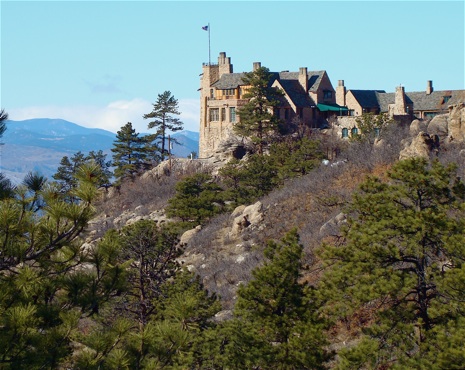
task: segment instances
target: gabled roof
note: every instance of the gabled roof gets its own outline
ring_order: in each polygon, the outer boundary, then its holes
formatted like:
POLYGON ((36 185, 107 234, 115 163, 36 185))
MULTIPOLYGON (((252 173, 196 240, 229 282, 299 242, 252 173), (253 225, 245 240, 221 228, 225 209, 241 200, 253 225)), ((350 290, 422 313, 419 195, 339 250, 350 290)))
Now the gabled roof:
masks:
POLYGON ((236 88, 241 85, 243 85, 242 79, 245 74, 243 73, 228 73, 222 75, 219 80, 212 84, 212 87, 214 87, 218 89, 227 89, 236 88))
MULTIPOLYGON (((312 100, 299 82, 299 72, 288 72, 285 71, 281 72, 271 72, 272 76, 270 83, 271 85, 274 81, 278 80, 283 89, 292 101, 297 107, 304 107, 315 104, 312 100)), ((246 73, 228 73, 222 75, 219 80, 212 84, 212 87, 219 89, 231 89, 236 88, 244 84, 242 79, 246 73)), ((323 77, 326 71, 307 71, 308 79, 308 88, 310 92, 317 92, 320 86, 323 77)))
POLYGON ((383 90, 349 90, 360 105, 363 108, 377 108, 379 107, 379 103, 377 95, 377 93, 385 93, 385 91, 383 90))
POLYGON ((412 100, 414 106, 414 110, 419 110, 423 111, 428 110, 434 110, 447 109, 448 105, 451 105, 460 103, 465 102, 465 90, 445 90, 441 91, 433 91, 431 94, 427 95, 426 92, 409 92, 405 94, 412 100), (450 96, 450 99, 446 102, 443 97, 450 96))
MULTIPOLYGON (((457 104, 465 101, 465 90, 445 90, 441 91, 434 91, 430 94, 426 94, 426 91, 416 92, 405 92, 406 103, 413 106, 414 111, 435 111, 447 108, 448 105, 457 104), (444 97, 450 96, 449 100, 445 101, 444 97)), ((395 93, 387 93, 382 90, 349 90, 360 104, 362 108, 379 108, 381 112, 387 112, 389 104, 395 104, 395 93)))
POLYGON ((279 79, 279 83, 282 87, 282 88, 292 101, 297 107, 307 107, 314 104, 314 103, 308 94, 304 90, 301 84, 297 80, 283 79, 279 79))
MULTIPOLYGON (((219 89, 227 89, 236 88, 239 86, 243 85, 242 79, 246 73, 226 73, 221 76, 219 80, 212 84, 212 87, 219 89)), ((326 71, 308 71, 308 87, 310 92, 317 92, 319 88, 322 78, 326 71)), ((289 80, 298 81, 299 72, 271 72, 273 76, 271 83, 275 80, 278 79, 280 82, 289 80)))

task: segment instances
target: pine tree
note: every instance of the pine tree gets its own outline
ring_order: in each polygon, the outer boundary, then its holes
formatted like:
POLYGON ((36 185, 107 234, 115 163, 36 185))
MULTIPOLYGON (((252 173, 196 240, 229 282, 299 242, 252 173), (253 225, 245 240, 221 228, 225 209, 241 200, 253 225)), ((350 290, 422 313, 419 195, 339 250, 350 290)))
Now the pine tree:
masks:
POLYGON ((438 332, 447 332, 446 326, 452 321, 461 323, 465 307, 462 298, 465 291, 465 276, 463 263, 465 256, 464 185, 455 175, 454 166, 444 166, 435 161, 431 166, 425 159, 416 158, 399 162, 388 173, 388 182, 374 177, 368 178, 354 196, 348 210, 348 224, 343 234, 345 242, 340 245, 323 245, 322 256, 330 266, 319 289, 328 301, 325 312, 348 323, 354 315, 369 311, 374 317, 364 329, 360 346, 340 352, 341 367, 364 366, 379 368, 393 364, 402 367, 415 367, 429 355, 429 347, 435 342, 438 332))
POLYGON ((75 176, 80 166, 84 164, 85 160, 84 154, 80 150, 70 158, 68 156, 64 156, 60 161, 60 165, 57 169, 57 172, 52 177, 57 181, 61 188, 62 193, 68 193, 72 190, 77 187, 77 182, 75 176))
MULTIPOLYGON (((15 187, 11 181, 2 173, 0 173, 0 200, 13 197, 14 195, 14 191, 15 187)), ((5 109, 1 109, 0 112, 0 137, 1 139, 3 135, 6 130, 6 121, 8 118, 8 114, 3 110, 5 109)), ((0 145, 2 145, 1 142, 0 145)))
POLYGON ((146 167, 146 153, 144 149, 145 141, 139 137, 139 133, 132 127, 132 123, 130 121, 117 132, 116 140, 111 150, 113 153, 113 165, 116 167, 114 172, 117 184, 126 179, 134 179, 137 173, 142 169, 146 167))
POLYGON ((9 198, 13 198, 15 194, 14 189, 15 191, 15 187, 14 185, 4 174, 0 172, 0 200, 6 199, 9 198))
POLYGON ((272 75, 267 67, 258 67, 255 71, 245 73, 242 79, 243 84, 248 86, 247 92, 243 97, 250 100, 237 111, 240 118, 239 122, 234 125, 234 131, 236 134, 250 138, 256 148, 259 155, 262 155, 265 147, 269 142, 270 139, 278 133, 280 120, 274 114, 273 110, 279 103, 279 98, 284 94, 275 88, 271 87, 272 79, 272 75))
POLYGON ((6 122, 8 119, 8 113, 6 113, 4 109, 1 109, 0 112, 0 138, 1 138, 6 130, 6 122))
POLYGON ((106 279, 95 280, 94 272, 98 269, 100 276, 110 276, 109 271, 116 265, 111 261, 112 268, 102 263, 96 268, 95 264, 87 263, 87 257, 93 255, 94 251, 83 251, 78 239, 93 214, 92 202, 96 194, 96 190, 92 175, 97 169, 91 166, 83 166, 76 177, 78 182, 71 196, 79 200, 73 204, 65 201, 67 195, 60 193, 56 187, 31 178, 26 179, 26 185, 32 193, 30 197, 18 196, 0 201, 0 368, 5 369, 19 369, 58 368, 71 352, 71 337, 77 326, 79 319, 93 312, 93 308, 83 304, 81 293, 87 291, 100 292, 102 301, 104 294, 110 294, 111 286, 106 279), (43 207, 37 207, 37 199, 42 199, 43 207))
POLYGON ((198 225, 214 215, 221 212, 223 208, 223 195, 221 187, 214 181, 211 175, 201 173, 188 177, 176 184, 176 193, 174 197, 169 200, 169 204, 166 210, 168 217, 179 217, 182 221, 192 223, 198 225))
POLYGON ((178 100, 174 98, 170 91, 166 91, 158 95, 157 101, 153 105, 153 111, 143 116, 144 119, 154 119, 148 123, 148 129, 155 128, 156 131, 152 138, 158 141, 156 145, 160 148, 160 155, 162 162, 167 155, 166 144, 166 139, 168 135, 168 131, 175 132, 183 129, 183 125, 180 119, 176 117, 180 115, 178 104, 178 100))
POLYGON ((324 363, 330 358, 324 348, 327 344, 323 332, 324 326, 317 314, 317 305, 314 295, 309 287, 299 282, 302 251, 297 232, 293 230, 284 237, 280 243, 270 242, 265 251, 266 263, 252 272, 253 278, 247 285, 242 285, 238 291, 238 297, 234 312, 235 318, 221 329, 218 336, 223 343, 218 354, 220 360, 229 368, 303 369, 315 369, 324 368, 324 363))
POLYGON ((111 249, 115 259, 120 261, 126 273, 124 286, 95 324, 89 333, 77 335, 76 340, 86 349, 75 356, 74 365, 80 368, 101 368, 124 367, 133 369, 154 368, 188 368, 200 358, 198 354, 201 350, 202 332, 212 325, 209 320, 220 308, 217 297, 208 295, 197 276, 182 270, 176 260, 180 253, 177 236, 167 229, 160 228, 152 221, 144 220, 125 227, 119 232, 113 230, 107 233, 102 242, 104 246, 118 246, 111 249))
POLYGON ((106 161, 107 154, 104 154, 102 150, 98 150, 97 152, 93 151, 90 151, 86 158, 87 161, 93 161, 99 166, 100 170, 98 176, 98 180, 97 185, 100 187, 108 187, 111 183, 111 179, 113 175, 112 171, 110 170, 111 166, 111 161, 106 161))

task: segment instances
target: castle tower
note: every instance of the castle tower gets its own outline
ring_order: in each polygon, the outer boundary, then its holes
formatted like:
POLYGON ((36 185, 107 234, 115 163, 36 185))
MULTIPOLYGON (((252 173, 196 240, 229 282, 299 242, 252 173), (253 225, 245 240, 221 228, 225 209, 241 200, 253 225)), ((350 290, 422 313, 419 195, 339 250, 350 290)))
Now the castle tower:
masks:
POLYGON ((200 127, 199 131, 200 135, 199 142, 199 158, 203 158, 207 156, 209 151, 209 147, 216 145, 211 141, 215 139, 217 135, 216 131, 221 130, 221 127, 212 126, 208 117, 209 111, 209 106, 215 102, 216 96, 216 89, 211 86, 220 79, 223 74, 233 73, 233 66, 230 57, 227 57, 225 52, 221 52, 219 55, 217 64, 203 63, 200 85, 200 127))

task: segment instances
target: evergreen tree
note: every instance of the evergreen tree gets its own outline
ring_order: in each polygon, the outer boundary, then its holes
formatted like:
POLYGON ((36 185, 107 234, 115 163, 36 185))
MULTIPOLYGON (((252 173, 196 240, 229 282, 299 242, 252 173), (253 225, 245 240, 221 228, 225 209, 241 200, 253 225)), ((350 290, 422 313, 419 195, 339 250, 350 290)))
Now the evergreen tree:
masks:
POLYGON ((6 113, 4 109, 1 109, 0 112, 0 138, 1 138, 6 130, 6 122, 8 119, 8 113, 6 113))
MULTIPOLYGON (((2 173, 0 173, 0 200, 7 198, 10 198, 14 196, 14 188, 15 188, 11 181, 2 173)), ((1 139, 3 135, 6 130, 6 121, 8 118, 8 114, 3 110, 5 109, 1 109, 0 112, 0 137, 1 139)), ((1 146, 3 144, 1 143, 0 143, 1 146)))
POLYGON ((284 94, 275 88, 271 87, 272 79, 272 75, 267 67, 260 67, 254 71, 245 73, 242 79, 243 84, 248 86, 247 92, 244 96, 245 99, 249 99, 249 101, 239 109, 238 114, 240 118, 239 122, 234 125, 234 130, 236 134, 250 138, 256 148, 259 155, 262 155, 265 147, 268 143, 270 138, 277 134, 279 127, 280 120, 274 114, 273 110, 279 103, 279 98, 284 94))
POLYGON ((119 235, 119 241, 121 245, 121 251, 120 255, 121 261, 131 261, 128 281, 130 288, 122 297, 124 310, 132 315, 142 324, 146 324, 150 316, 155 314, 154 300, 161 295, 161 285, 172 277, 179 268, 176 259, 182 251, 178 248, 178 239, 175 233, 165 228, 159 228, 152 220, 141 220, 122 229, 119 235))
POLYGON ((2 173, 0 171, 0 200, 1 200, 14 197, 15 193, 15 187, 13 183, 2 173))
MULTIPOLYGON (((35 178, 27 178, 25 183, 34 194, 29 197, 16 197, 0 201, 0 365, 2 369, 20 369, 58 368, 72 351, 71 342, 72 333, 77 329, 78 320, 92 312, 78 299, 74 299, 70 287, 74 285, 75 297, 81 296, 81 292, 90 290, 97 291, 104 285, 109 289, 110 285, 105 279, 94 281, 95 265, 86 264, 86 255, 91 256, 95 251, 83 251, 78 239, 93 214, 92 202, 96 193, 92 174, 96 169, 85 165, 77 176, 78 183, 72 195, 80 201, 73 204, 65 201, 66 196, 62 194, 52 185, 47 185, 35 178), (44 202, 38 213, 37 201, 40 197, 44 202), (75 284, 67 284, 70 278, 75 284)), ((115 268, 100 264, 98 270, 108 276, 108 269, 115 268)))
POLYGON ((119 296, 114 298, 109 310, 100 315, 101 321, 96 322, 91 332, 77 336, 76 340, 84 346, 85 350, 78 354, 74 360, 74 365, 80 368, 102 368, 125 367, 133 369, 154 368, 187 368, 197 360, 201 345, 202 331, 211 326, 209 319, 219 311, 219 304, 215 296, 209 296, 198 279, 192 273, 181 270, 176 260, 180 253, 177 236, 166 228, 160 228, 152 221, 144 220, 123 228, 120 232, 113 230, 104 236, 103 245, 118 245, 115 256, 125 267, 127 273, 124 286, 119 296))
POLYGON ((182 221, 191 223, 200 224, 214 215, 220 213, 223 208, 223 195, 221 187, 213 181, 212 175, 200 173, 189 177, 181 181, 176 184, 176 193, 174 197, 169 200, 169 204, 166 210, 168 217, 179 217, 182 221))
POLYGON ((84 154, 80 150, 70 158, 67 156, 65 156, 61 159, 59 167, 58 166, 57 171, 52 177, 57 181, 61 188, 62 193, 68 193, 72 190, 77 186, 77 182, 75 176, 80 166, 84 164, 85 160, 84 154))
POLYGON ((299 282, 302 251, 297 232, 293 230, 284 237, 280 243, 270 242, 265 251, 266 263, 252 272, 253 278, 247 285, 242 285, 238 291, 238 297, 234 313, 235 318, 220 329, 217 340, 222 342, 219 352, 219 361, 225 364, 227 368, 306 369, 315 369, 324 368, 324 363, 330 358, 324 348, 327 344, 323 332, 324 326, 317 314, 317 305, 314 295, 309 287, 299 282))
POLYGON ((68 156, 64 156, 60 161, 60 165, 53 177, 60 186, 63 193, 68 193, 77 186, 76 175, 80 167, 85 163, 92 161, 98 166, 99 170, 96 174, 96 187, 106 187, 110 185, 110 180, 112 176, 112 172, 110 171, 111 161, 106 161, 106 156, 101 149, 98 152, 92 151, 85 155, 80 151, 76 152, 70 159, 68 156))
POLYGON ((158 95, 157 101, 153 105, 153 111, 143 116, 144 119, 154 119, 148 123, 148 129, 155 128, 156 132, 153 136, 154 140, 158 140, 157 145, 160 149, 161 160, 163 161, 167 155, 167 151, 165 148, 166 139, 168 135, 168 131, 175 132, 183 129, 183 125, 180 119, 176 117, 180 115, 178 104, 178 100, 174 98, 170 91, 166 91, 158 95))
POLYGON ((110 170, 111 166, 111 161, 106 161, 107 154, 104 154, 102 150, 96 151, 90 151, 86 158, 87 161, 93 161, 99 166, 100 170, 98 176, 98 181, 97 183, 99 187, 108 187, 111 183, 111 179, 113 175, 112 171, 110 170))
POLYGON ((309 139, 304 137, 300 139, 287 138, 281 142, 270 145, 269 154, 261 156, 255 155, 250 156, 247 161, 232 160, 220 169, 219 173, 226 188, 225 197, 228 201, 233 201, 234 205, 251 203, 260 197, 265 195, 283 184, 286 179, 307 174, 318 165, 323 156, 318 141, 309 139))
POLYGON ((29 172, 23 180, 22 184, 23 186, 16 189, 18 194, 21 199, 23 203, 24 207, 28 207, 30 211, 36 212, 40 210, 45 204, 41 192, 46 185, 47 181, 46 177, 35 172, 29 172))
POLYGON ((125 179, 134 179, 136 174, 142 169, 146 167, 146 152, 144 149, 145 141, 139 137, 139 133, 132 127, 132 123, 130 121, 117 132, 116 140, 111 150, 113 153, 113 165, 116 167, 114 172, 117 183, 121 183, 125 179))
POLYGON ((443 337, 458 332, 456 324, 463 325, 465 281, 464 265, 465 251, 464 185, 455 175, 454 166, 444 167, 436 161, 430 166, 426 160, 416 158, 399 162, 388 173, 388 183, 370 176, 362 185, 359 193, 355 194, 348 210, 349 218, 342 245, 323 245, 322 256, 330 266, 319 289, 328 301, 326 312, 336 318, 350 323, 352 316, 364 311, 372 312, 373 318, 364 330, 363 339, 357 347, 340 352, 341 368, 363 367, 380 368, 393 365, 411 368, 416 367, 429 356, 434 368, 438 366, 430 351, 441 332, 443 337))

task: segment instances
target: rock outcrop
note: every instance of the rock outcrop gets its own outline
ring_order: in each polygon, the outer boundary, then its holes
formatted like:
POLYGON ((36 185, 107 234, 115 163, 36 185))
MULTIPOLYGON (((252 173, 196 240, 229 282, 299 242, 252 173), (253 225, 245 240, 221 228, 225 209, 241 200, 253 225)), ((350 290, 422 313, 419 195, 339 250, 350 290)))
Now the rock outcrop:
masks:
POLYGON ((448 130, 449 141, 459 142, 463 142, 465 139, 465 103, 462 103, 449 107, 448 130))
POLYGON ((399 160, 415 157, 429 158, 432 153, 436 150, 439 145, 439 139, 437 135, 430 135, 422 131, 420 131, 416 137, 414 137, 410 144, 400 151, 399 160))
POLYGON ((247 206, 240 206, 236 208, 233 212, 230 217, 232 220, 232 225, 229 234, 230 238, 235 238, 239 237, 242 232, 248 227, 252 228, 259 227, 261 222, 263 221, 262 206, 262 202, 256 202, 255 204, 247 206))
POLYGON ((427 133, 431 136, 437 135, 442 143, 444 141, 447 139, 449 133, 448 126, 449 122, 448 121, 448 114, 443 114, 433 117, 433 118, 430 122, 427 127, 427 133))

